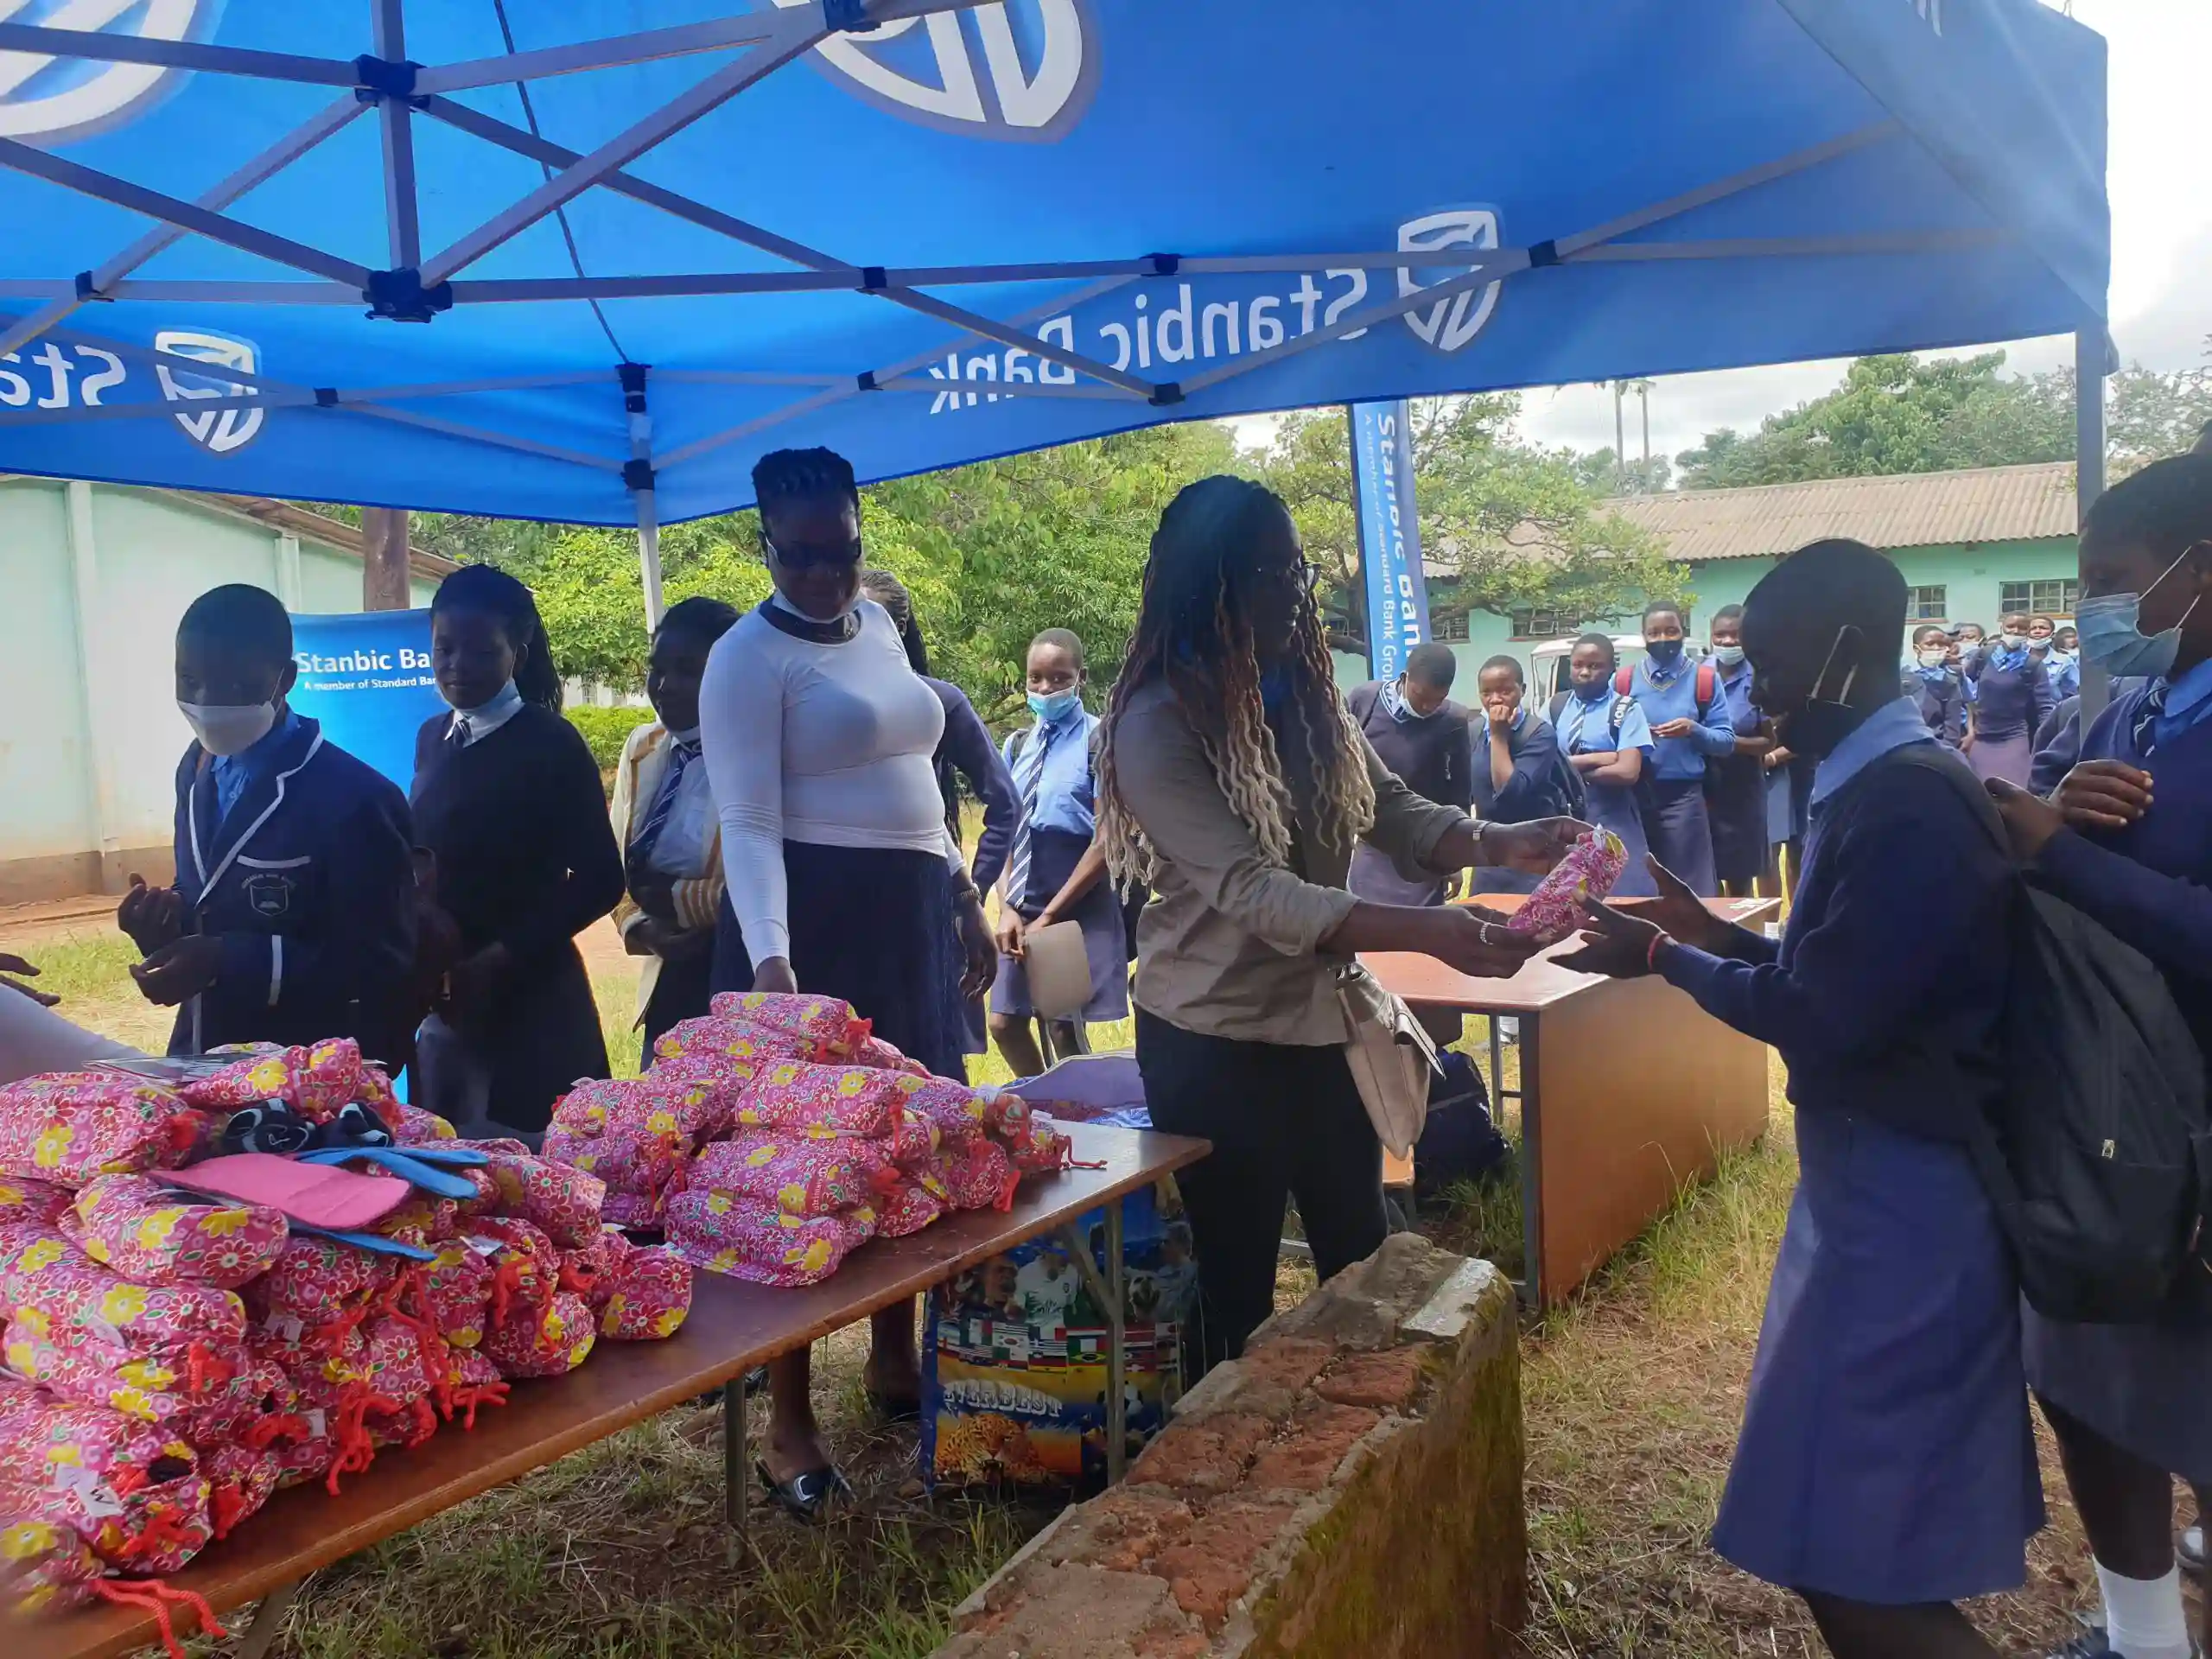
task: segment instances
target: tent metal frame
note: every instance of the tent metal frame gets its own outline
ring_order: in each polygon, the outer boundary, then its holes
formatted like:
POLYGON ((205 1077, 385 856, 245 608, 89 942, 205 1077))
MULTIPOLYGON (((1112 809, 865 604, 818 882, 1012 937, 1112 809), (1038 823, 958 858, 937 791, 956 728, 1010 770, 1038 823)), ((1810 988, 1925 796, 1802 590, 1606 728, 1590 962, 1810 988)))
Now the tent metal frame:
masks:
MULTIPOLYGON (((716 369, 659 372, 671 382, 805 388, 791 403, 664 451, 656 449, 645 364, 613 365, 627 423, 622 454, 589 454, 391 404, 483 391, 591 384, 601 373, 564 373, 386 387, 306 387, 111 340, 87 344, 243 388, 233 396, 192 398, 188 411, 313 407, 405 423, 474 442, 621 474, 635 501, 649 626, 662 613, 656 474, 751 435, 866 392, 944 394, 948 383, 914 372, 979 339, 1017 346, 1076 378, 968 396, 1104 399, 1170 409, 1192 394, 1473 289, 1567 263, 1861 256, 1958 251, 2012 239, 2002 228, 1830 237, 1623 243, 1619 238, 1904 133, 1887 120, 1710 182, 1578 233, 1520 247, 1482 251, 1460 276, 1402 295, 1179 382, 1149 380, 1027 332, 1033 324, 1130 283, 1173 276, 1407 270, 1421 256, 1404 250, 1215 256, 1154 253, 1127 258, 902 269, 849 262, 636 176, 625 169, 671 137, 836 34, 974 7, 982 0, 804 0, 673 27, 447 64, 418 65, 405 55, 405 0, 367 0, 372 50, 349 60, 0 22, 0 52, 138 64, 340 89, 337 99, 193 200, 177 198, 12 139, 0 138, 0 165, 150 217, 157 226, 100 265, 54 281, 0 281, 0 299, 43 302, 0 333, 0 358, 53 334, 88 302, 118 300, 367 306, 371 316, 423 323, 456 305, 823 291, 860 292, 944 322, 954 332, 931 351, 861 372, 810 374, 716 369), (790 270, 486 280, 460 275, 486 255, 593 188, 611 190, 797 267, 790 270), (379 123, 389 266, 378 271, 232 217, 226 210, 372 109, 379 123), (454 92, 713 52, 737 54, 589 153, 575 151, 453 99, 454 92), (541 164, 545 181, 440 251, 423 249, 413 125, 426 118, 541 164), (197 235, 304 273, 311 281, 188 282, 137 279, 131 274, 187 235, 197 235), (1001 320, 924 290, 1040 282, 1085 284, 1023 315, 1001 320)), ((2111 352, 2101 329, 2077 334, 2079 482, 2083 509, 2102 485, 2102 384, 2111 352)), ((25 410, 12 423, 172 416, 175 404, 25 410)))

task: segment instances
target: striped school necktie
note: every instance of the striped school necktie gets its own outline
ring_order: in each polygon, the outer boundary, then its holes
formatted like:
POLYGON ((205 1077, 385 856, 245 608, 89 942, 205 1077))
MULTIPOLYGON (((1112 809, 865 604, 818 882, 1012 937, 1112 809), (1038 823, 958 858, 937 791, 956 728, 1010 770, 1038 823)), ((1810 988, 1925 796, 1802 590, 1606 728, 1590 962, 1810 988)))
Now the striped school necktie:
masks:
POLYGON ((671 757, 660 789, 647 816, 631 841, 627 859, 632 869, 645 868, 675 810, 684 771, 701 753, 699 742, 679 741, 671 745, 671 757))
POLYGON ((2136 754, 2144 759, 2151 758, 2156 748, 2156 726, 2164 715, 2170 688, 2168 681, 2159 680, 2152 686, 2139 708, 2132 727, 2132 740, 2136 754))
POLYGON ((1032 819, 1039 791, 1046 759, 1053 742, 1053 728, 1040 725, 1018 759, 1015 782, 1020 802, 1020 815, 1011 846, 1001 890, 1007 903, 1018 907, 1027 897, 1032 855, 1032 819))

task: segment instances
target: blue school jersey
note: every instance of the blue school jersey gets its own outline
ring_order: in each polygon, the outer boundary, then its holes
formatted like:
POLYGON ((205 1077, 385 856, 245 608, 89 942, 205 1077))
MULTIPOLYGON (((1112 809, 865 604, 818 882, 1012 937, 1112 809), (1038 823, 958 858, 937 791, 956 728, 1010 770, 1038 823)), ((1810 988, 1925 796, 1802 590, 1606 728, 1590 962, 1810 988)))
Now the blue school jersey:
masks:
POLYGON ((1697 722, 1688 738, 1654 739, 1653 776, 1661 782, 1686 782, 1703 779, 1707 760, 1732 753, 1736 733, 1726 700, 1717 683, 1713 700, 1701 716, 1697 707, 1698 664, 1683 658, 1671 673, 1656 678, 1652 661, 1647 656, 1629 671, 1629 693, 1652 728, 1678 718, 1697 722))
POLYGON ((2208 1058, 2212 1058, 2212 662, 2196 666, 2167 692, 2168 707, 2180 704, 2180 714, 2145 720, 2145 703, 2158 681, 2136 683, 2104 709, 2081 740, 2080 760, 2114 760, 2153 773, 2157 788, 2151 810, 2129 827, 2117 831, 2063 831, 2048 845, 2040 865, 2054 890, 2158 963, 2208 1058))
POLYGON ((175 774, 175 849, 177 889, 187 906, 186 932, 219 938, 223 950, 218 983, 180 1008, 170 1052, 196 1053, 219 1045, 257 1040, 296 1046, 337 1035, 354 1036, 371 1058, 403 1057, 411 1046, 413 1012, 408 1001, 416 947, 411 818, 406 799, 390 781, 322 737, 318 721, 298 717, 273 748, 261 753, 226 811, 215 765, 196 742, 188 748, 175 774))
POLYGON ((1804 874, 1781 943, 1732 929, 1725 957, 1678 946, 1661 956, 1661 973, 1718 1018, 1780 1051, 1797 1115, 1800 1177, 1774 1273, 1735 1461, 1713 1535, 1718 1554, 1772 1583, 1884 1605, 1952 1600, 2017 1586, 2043 1510, 2021 1361, 2018 1292, 2003 1236, 1966 1150, 1943 1139, 1959 1099, 2002 1087, 1996 1027, 2005 995, 2011 868, 1951 779, 1886 759, 1894 747, 1928 741, 1917 709, 1902 698, 1864 723, 1815 772, 1804 874))

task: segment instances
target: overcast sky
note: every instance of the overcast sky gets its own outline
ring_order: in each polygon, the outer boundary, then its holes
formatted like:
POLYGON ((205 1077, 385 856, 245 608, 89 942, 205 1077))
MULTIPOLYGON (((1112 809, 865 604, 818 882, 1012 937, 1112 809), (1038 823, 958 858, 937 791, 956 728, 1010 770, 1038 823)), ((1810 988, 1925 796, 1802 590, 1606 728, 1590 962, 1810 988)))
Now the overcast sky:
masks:
MULTIPOLYGON (((2212 0, 2073 0, 2072 14, 2106 36, 2110 47, 2108 192, 2113 216, 2112 329, 2121 360, 2168 372, 2203 363, 2212 325, 2212 181, 2207 174, 2208 66, 2212 66, 2212 0)), ((1834 361, 1661 378, 1649 396, 1653 453, 1672 456, 1723 425, 1751 429, 1764 416, 1821 394, 1840 382, 1846 363, 1834 361)), ((1587 450, 1612 446, 1614 408, 1608 389, 1586 386, 1527 391, 1523 397, 1522 433, 1532 441, 1587 450)), ((2071 359, 2070 338, 2021 342, 2007 349, 2012 367, 2038 371, 2071 359)), ((1637 406, 1631 400, 1626 414, 1630 452, 1641 443, 1637 406)), ((1265 423, 1236 423, 1247 444, 1266 442, 1265 423)))

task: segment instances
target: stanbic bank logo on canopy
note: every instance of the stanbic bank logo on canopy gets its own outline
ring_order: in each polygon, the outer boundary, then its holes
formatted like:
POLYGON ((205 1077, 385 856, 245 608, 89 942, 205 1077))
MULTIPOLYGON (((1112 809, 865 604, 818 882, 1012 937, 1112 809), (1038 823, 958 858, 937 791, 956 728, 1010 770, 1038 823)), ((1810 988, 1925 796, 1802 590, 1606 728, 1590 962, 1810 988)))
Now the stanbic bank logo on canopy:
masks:
MULTIPOLYGON (((1457 352, 1473 340, 1488 321, 1497 305, 1500 284, 1494 283, 1465 289, 1449 298, 1404 313, 1404 321, 1425 344, 1446 353, 1457 352)), ((1499 246, 1497 213, 1492 207, 1473 207, 1436 212, 1401 225, 1397 245, 1402 251, 1427 253, 1452 250, 1491 251, 1499 246)), ((1402 298, 1468 274, 1473 268, 1470 262, 1452 264, 1440 261, 1418 267, 1401 267, 1398 272, 1399 295, 1402 298)))
MULTIPOLYGON (((1057 142, 1087 111, 1096 83, 1099 55, 1098 28, 1090 0, 1002 0, 966 10, 896 20, 865 34, 832 35, 817 48, 812 60, 830 79, 876 108, 921 124, 976 137, 1027 142, 1057 142)), ((774 0, 787 10, 809 0, 774 0)))
MULTIPOLYGON (((54 143, 85 137, 129 118, 175 72, 162 66, 57 58, 36 54, 0 52, 0 136, 35 143, 54 143)), ((220 0, 0 0, 0 21, 94 32, 111 30, 165 41, 179 41, 203 34, 220 6, 220 0)))
MULTIPOLYGON (((258 372, 258 353, 252 342, 204 332, 165 329, 156 335, 154 349, 168 357, 187 357, 208 363, 213 368, 236 370, 250 375, 258 372)), ((233 407, 194 414, 179 413, 175 417, 180 428, 200 446, 215 454, 226 454, 245 447, 260 434, 265 412, 263 409, 233 407)), ((203 376, 162 361, 157 365, 157 377, 165 399, 172 404, 252 395, 253 387, 213 374, 203 376)))

